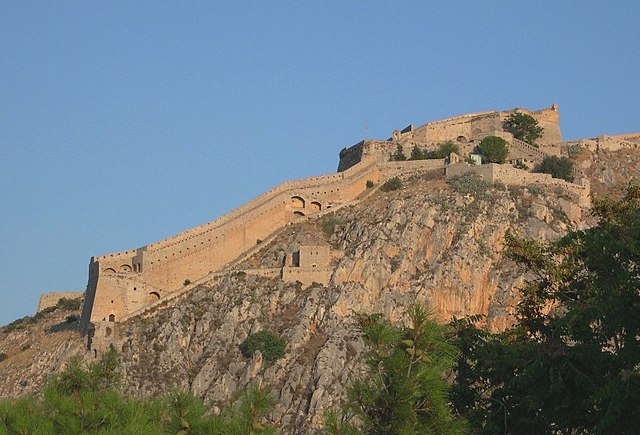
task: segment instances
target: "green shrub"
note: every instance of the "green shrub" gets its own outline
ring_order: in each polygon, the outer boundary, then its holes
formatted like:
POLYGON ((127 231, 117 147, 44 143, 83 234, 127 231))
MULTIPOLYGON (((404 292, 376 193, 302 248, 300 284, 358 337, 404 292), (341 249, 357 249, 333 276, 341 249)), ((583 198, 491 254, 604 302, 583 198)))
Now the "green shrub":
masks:
POLYGON ((555 178, 563 179, 569 182, 573 182, 573 164, 570 159, 566 157, 546 156, 540 164, 535 168, 535 172, 551 174, 550 175, 555 178))
POLYGON ((483 158, 483 163, 504 163, 505 160, 509 152, 508 150, 507 143, 503 138, 496 136, 486 136, 480 143, 478 148, 483 158))
POLYGON ((513 167, 517 169, 529 170, 527 169, 529 169, 527 165, 525 164, 520 160, 519 160, 514 163, 513 162, 513 167))
POLYGON ((452 177, 447 180, 448 184, 452 187, 453 190, 464 195, 469 194, 475 197, 480 197, 485 195, 490 185, 475 174, 467 173, 457 177, 452 177))
POLYGON ((10 332, 18 330, 23 329, 30 324, 35 323, 35 317, 29 316, 24 316, 24 317, 17 319, 6 325, 2 328, 4 332, 10 332))
POLYGON ((380 188, 381 190, 385 192, 397 190, 401 188, 402 188, 402 181, 397 177, 393 177, 383 184, 380 188))
POLYGON ((374 182, 371 180, 367 180, 366 183, 366 188, 369 189, 374 187, 374 182))
POLYGON ((333 216, 329 216, 321 221, 321 226, 322 230, 327 236, 331 236, 335 231, 336 225, 340 224, 339 223, 338 219, 337 219, 333 216))
POLYGON ((191 281, 189 279, 185 279, 183 284, 185 285, 183 286, 187 286, 191 284, 191 281))
POLYGON ((248 358, 252 357, 255 351, 259 350, 267 361, 273 362, 283 357, 285 353, 286 341, 282 338, 267 330, 263 330, 253 334, 252 334, 243 341, 240 346, 240 349, 243 355, 248 358))
POLYGON ((56 308, 61 308, 65 310, 72 311, 79 310, 81 306, 82 302, 82 298, 71 299, 65 298, 60 298, 56 305, 56 308))
POLYGON ((403 161, 407 160, 403 150, 403 146, 401 144, 397 144, 396 151, 390 157, 390 161, 403 161))
POLYGON ((423 160, 427 157, 425 157, 425 152, 422 150, 416 145, 415 144, 411 152, 409 160, 423 160))
POLYGON ((8 356, 6 353, 2 352, 0 352, 0 362, 5 360, 9 357, 8 356))
POLYGON ((540 127, 537 120, 528 114, 520 113, 513 113, 503 122, 503 128, 507 131, 513 134, 515 138, 523 141, 537 147, 536 141, 542 136, 544 129, 540 127))

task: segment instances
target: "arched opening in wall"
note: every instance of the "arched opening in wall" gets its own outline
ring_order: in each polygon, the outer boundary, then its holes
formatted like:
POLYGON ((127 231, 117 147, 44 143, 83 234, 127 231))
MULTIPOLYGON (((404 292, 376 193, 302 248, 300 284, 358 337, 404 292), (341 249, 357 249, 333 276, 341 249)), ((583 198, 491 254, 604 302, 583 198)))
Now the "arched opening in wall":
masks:
POLYGON ((295 219, 296 218, 303 217, 306 215, 302 212, 300 211, 296 211, 293 214, 295 219))
POLYGON ((111 274, 111 273, 115 274, 116 273, 115 269, 111 268, 107 268, 103 270, 103 273, 107 274, 111 274))
POLYGON ((461 135, 456 138, 456 141, 459 143, 464 143, 468 142, 467 138, 466 137, 461 135))
POLYGON ((160 295, 159 293, 154 291, 149 293, 149 301, 152 302, 158 301, 160 299, 160 295))
POLYGON ((291 201, 290 203, 293 208, 305 208, 305 201, 302 197, 298 196, 293 196, 292 198, 291 196, 291 201))
POLYGON ((115 322, 115 316, 114 314, 110 314, 109 317, 109 322, 115 322))
POLYGON ((132 272, 132 267, 129 265, 125 264, 120 266, 119 271, 121 273, 128 273, 132 272))
POLYGON ((310 208, 315 211, 320 211, 322 208, 321 204, 319 202, 315 201, 314 201, 310 203, 310 208))
POLYGON ((110 337, 112 333, 112 329, 108 327, 105 330, 105 335, 106 337, 110 337))

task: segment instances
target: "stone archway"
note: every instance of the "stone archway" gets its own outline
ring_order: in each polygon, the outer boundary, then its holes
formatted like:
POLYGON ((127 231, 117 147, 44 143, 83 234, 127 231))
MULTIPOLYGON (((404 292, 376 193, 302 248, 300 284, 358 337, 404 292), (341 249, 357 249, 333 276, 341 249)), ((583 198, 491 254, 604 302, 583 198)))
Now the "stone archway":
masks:
POLYGON ((294 211, 293 214, 295 218, 303 217, 306 215, 303 212, 299 211, 294 211))
POLYGON ((319 211, 322 209, 322 205, 318 201, 314 201, 310 203, 309 208, 314 211, 319 211))
POLYGON ((120 266, 119 271, 121 273, 128 273, 132 272, 132 268, 130 265, 126 264, 120 266))
POLYGON ((116 273, 115 269, 111 268, 107 268, 103 270, 103 273, 108 274, 114 274, 116 273))
POLYGON ((160 299, 160 295, 159 292, 154 291, 149 293, 149 302, 154 302, 159 300, 160 299))
POLYGON ((305 200, 300 196, 295 195, 297 196, 291 196, 291 203, 290 203, 293 208, 305 208, 305 200))

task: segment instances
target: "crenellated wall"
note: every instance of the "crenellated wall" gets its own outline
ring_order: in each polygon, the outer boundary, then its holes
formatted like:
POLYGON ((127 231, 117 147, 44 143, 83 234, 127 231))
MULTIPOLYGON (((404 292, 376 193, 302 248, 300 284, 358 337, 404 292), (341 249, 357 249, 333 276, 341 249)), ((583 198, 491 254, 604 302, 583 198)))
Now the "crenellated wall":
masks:
POLYGON ((91 322, 118 320, 170 294, 180 290, 188 281, 194 281, 212 272, 220 270, 239 256, 295 219, 317 213, 339 204, 353 200, 364 191, 368 180, 379 183, 381 175, 377 159, 368 159, 353 167, 339 173, 285 182, 233 211, 213 221, 183 232, 175 236, 135 249, 93 257, 90 264, 89 280, 87 288, 87 303, 83 312, 81 326, 85 331, 91 322))
MULTIPOLYGON (((561 140, 556 105, 549 109, 532 112, 520 109, 502 112, 495 111, 476 113, 428 123, 417 128, 412 125, 393 134, 394 141, 366 140, 341 151, 338 173, 284 182, 238 208, 212 221, 159 241, 134 249, 92 257, 89 267, 89 276, 81 322, 82 332, 88 332, 95 349, 109 343, 119 321, 144 312, 191 290, 199 282, 217 276, 234 265, 263 241, 271 238, 293 220, 325 213, 328 209, 352 203, 367 191, 367 181, 377 185, 391 177, 447 168, 446 172, 449 176, 473 169, 492 182, 560 184, 584 203, 587 187, 552 179, 546 174, 532 174, 504 165, 486 165, 473 167, 447 159, 395 162, 388 161, 397 143, 434 143, 445 140, 457 140, 464 147, 473 147, 472 141, 483 137, 490 132, 502 133, 502 122, 511 113, 519 111, 531 114, 546 128, 541 144, 555 144, 561 140)), ((300 252, 309 263, 285 266, 279 274, 283 279, 327 283, 331 270, 328 261, 328 248, 303 247, 300 252)), ((551 147, 541 151, 523 143, 515 143, 511 137, 512 147, 533 160, 539 160, 551 147)), ((269 270, 254 272, 273 276, 276 272, 269 270)))

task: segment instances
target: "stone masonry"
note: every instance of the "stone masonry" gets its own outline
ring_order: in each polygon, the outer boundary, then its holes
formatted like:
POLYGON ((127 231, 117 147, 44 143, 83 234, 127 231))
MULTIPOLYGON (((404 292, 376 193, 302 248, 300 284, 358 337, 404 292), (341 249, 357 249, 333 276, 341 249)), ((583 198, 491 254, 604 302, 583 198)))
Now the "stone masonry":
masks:
MULTIPOLYGON (((524 109, 517 109, 501 112, 492 111, 460 116, 394 132, 389 140, 365 140, 341 151, 338 173, 285 182, 233 211, 210 222, 185 231, 173 237, 133 249, 92 257, 89 266, 89 276, 80 329, 94 339, 94 351, 109 341, 104 339, 114 332, 116 322, 190 290, 201 280, 225 270, 265 240, 275 235, 289 223, 307 216, 314 216, 356 200, 367 190, 367 180, 378 185, 390 177, 417 170, 443 169, 450 163, 446 174, 454 175, 469 171, 470 165, 449 159, 396 162, 389 162, 389 156, 398 144, 433 146, 445 140, 456 141, 465 152, 470 152, 480 139, 491 134, 498 134, 507 139, 514 157, 535 163, 540 161, 544 155, 561 153, 562 141, 556 104, 550 108, 532 112, 524 109), (539 149, 514 139, 510 134, 502 131, 502 120, 515 111, 527 113, 534 117, 545 130, 539 149)), ((327 284, 331 273, 328 261, 331 255, 327 246, 303 246, 298 253, 297 262, 285 264, 280 271, 253 271, 254 273, 270 275, 277 272, 283 279, 327 284)), ((589 185, 564 182, 543 174, 534 174, 514 168, 510 165, 485 165, 474 169, 489 181, 501 181, 507 184, 530 183, 561 184, 575 194, 580 204, 588 206, 589 185)), ((635 144, 636 134, 623 137, 607 137, 608 145, 617 140, 635 144)))

